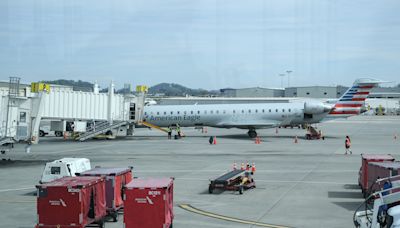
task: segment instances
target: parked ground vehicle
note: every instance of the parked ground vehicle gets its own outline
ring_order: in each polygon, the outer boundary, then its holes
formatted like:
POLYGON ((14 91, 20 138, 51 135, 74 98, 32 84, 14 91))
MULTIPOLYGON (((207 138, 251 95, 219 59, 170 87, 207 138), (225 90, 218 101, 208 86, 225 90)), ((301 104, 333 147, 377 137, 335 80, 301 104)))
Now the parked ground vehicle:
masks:
POLYGON ((86 158, 63 158, 61 159, 46 163, 45 167, 42 174, 41 179, 38 183, 47 183, 54 180, 67 176, 76 176, 76 173, 80 173, 91 169, 90 160, 86 158))

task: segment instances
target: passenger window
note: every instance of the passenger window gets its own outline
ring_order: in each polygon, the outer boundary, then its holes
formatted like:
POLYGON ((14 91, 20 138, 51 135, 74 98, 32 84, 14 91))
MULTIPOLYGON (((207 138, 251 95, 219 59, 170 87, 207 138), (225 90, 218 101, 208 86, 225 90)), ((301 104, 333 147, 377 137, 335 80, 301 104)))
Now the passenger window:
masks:
POLYGON ((177 111, 178 116, 180 113, 180 111, 177 111))
POLYGON ((159 111, 158 113, 157 111, 157 115, 160 115, 159 111))
POLYGON ((248 112, 251 113, 251 110, 249 108, 248 112))
POLYGON ((51 167, 51 174, 56 175, 62 174, 61 173, 61 167, 51 167))
POLYGON ((193 114, 193 111, 191 111, 191 114, 193 114))
POLYGON ((282 112, 285 112, 285 109, 282 109, 282 112))
POLYGON ((233 110, 233 114, 237 113, 235 112, 237 111, 233 110))
POLYGON ((171 111, 170 114, 173 115, 173 111, 171 111))
POLYGON ((187 113, 186 111, 183 112, 185 116, 187 113))
POLYGON ((210 114, 213 114, 213 110, 212 111, 211 109, 210 114))
POLYGON ((288 109, 288 112, 291 112, 291 109, 288 109))
POLYGON ((226 110, 223 110, 223 114, 226 114, 226 110))
POLYGON ((205 109, 204 114, 207 114, 207 110, 206 111, 205 109))
POLYGON ((218 111, 217 109, 216 114, 219 114, 219 110, 218 111))
POLYGON ((257 110, 256 108, 255 113, 258 113, 258 109, 257 110))
POLYGON ((266 110, 262 109, 262 113, 266 112, 264 111, 266 110))
POLYGON ((164 112, 164 116, 165 115, 168 113, 164 112))
POLYGON ((278 109, 276 109, 276 112, 278 112, 278 109))
POLYGON ((244 110, 242 110, 242 113, 244 113, 244 110))
POLYGON ((272 111, 270 108, 269 110, 270 114, 272 111))
POLYGON ((197 111, 197 114, 200 114, 200 111, 197 111))

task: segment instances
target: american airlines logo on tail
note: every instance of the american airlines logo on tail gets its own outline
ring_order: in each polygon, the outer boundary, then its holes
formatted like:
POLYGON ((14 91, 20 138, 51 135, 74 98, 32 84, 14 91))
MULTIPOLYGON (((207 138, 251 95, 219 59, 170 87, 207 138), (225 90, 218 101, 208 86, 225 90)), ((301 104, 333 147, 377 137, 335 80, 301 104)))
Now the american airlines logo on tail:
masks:
POLYGON ((346 91, 346 92, 339 100, 335 105, 333 109, 329 114, 330 115, 347 116, 356 115, 360 114, 363 107, 364 107, 365 101, 372 89, 382 82, 374 79, 357 79, 351 88, 346 91))

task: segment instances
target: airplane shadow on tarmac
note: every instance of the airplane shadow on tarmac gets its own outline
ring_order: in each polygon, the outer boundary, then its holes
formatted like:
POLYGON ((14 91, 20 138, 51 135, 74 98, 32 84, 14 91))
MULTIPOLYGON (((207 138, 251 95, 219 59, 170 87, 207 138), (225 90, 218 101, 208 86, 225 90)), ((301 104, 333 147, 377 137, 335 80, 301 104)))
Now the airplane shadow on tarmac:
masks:
MULTIPOLYGON (((354 192, 356 191, 350 191, 352 192, 346 191, 330 191, 328 192, 328 196, 329 198, 348 199, 358 199, 361 201, 351 202, 345 201, 333 202, 334 204, 343 208, 347 210, 352 211, 356 210, 363 201, 363 197, 360 191, 354 192)), ((344 188, 350 190, 355 190, 359 188, 357 185, 344 185, 344 188)))

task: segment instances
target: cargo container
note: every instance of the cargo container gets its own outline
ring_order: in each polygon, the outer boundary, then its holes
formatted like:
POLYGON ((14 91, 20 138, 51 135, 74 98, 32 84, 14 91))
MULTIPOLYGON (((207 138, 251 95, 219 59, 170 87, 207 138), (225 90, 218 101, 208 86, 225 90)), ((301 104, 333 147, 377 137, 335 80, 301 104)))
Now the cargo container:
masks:
POLYGON ((89 225, 96 225, 99 227, 104 227, 104 219, 106 215, 105 188, 105 181, 104 177, 63 177, 52 182, 36 186, 37 188, 37 207, 38 223, 36 224, 36 228, 71 228, 83 228, 89 225))
POLYGON ((124 197, 124 222, 125 228, 171 228, 172 226, 174 216, 173 209, 173 178, 162 178, 160 179, 135 179, 126 186, 124 197))
POLYGON ((367 193, 368 195, 374 192, 381 190, 383 188, 382 183, 378 184, 374 183, 379 179, 395 176, 397 176, 400 172, 400 162, 370 162, 368 165, 368 188, 367 193))
POLYGON ((367 192, 369 184, 368 183, 368 163, 372 162, 376 162, 393 161, 395 160, 393 156, 391 155, 383 155, 365 154, 361 154, 362 161, 361 162, 361 166, 359 172, 359 177, 358 181, 362 191, 364 198, 368 194, 367 192))
POLYGON ((118 211, 123 208, 123 190, 127 183, 131 182, 132 178, 132 168, 115 168, 98 167, 78 174, 78 176, 104 176, 106 181, 106 204, 108 215, 112 217, 114 222, 117 222, 118 218, 118 211))

